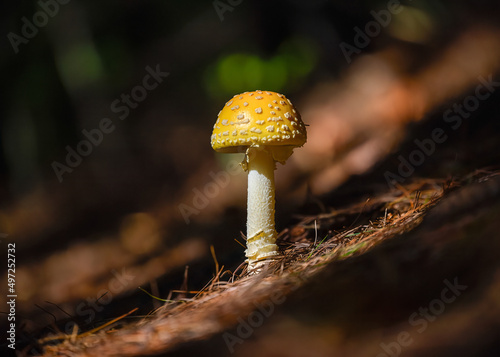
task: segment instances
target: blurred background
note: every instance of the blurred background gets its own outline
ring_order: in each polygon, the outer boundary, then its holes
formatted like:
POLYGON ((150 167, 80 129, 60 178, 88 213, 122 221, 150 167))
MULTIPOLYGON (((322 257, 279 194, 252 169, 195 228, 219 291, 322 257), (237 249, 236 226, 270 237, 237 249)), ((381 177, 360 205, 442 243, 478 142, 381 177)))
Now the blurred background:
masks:
POLYGON ((500 64, 500 6, 494 0, 460 1, 245 1, 128 1, 116 2, 45 0, 1 3, 1 91, 0 110, 0 246, 5 256, 7 243, 16 242, 16 279, 20 345, 51 331, 72 332, 75 325, 85 331, 138 305, 144 315, 159 304, 137 288, 141 286, 162 299, 186 296, 185 290, 200 290, 216 271, 209 245, 213 245, 219 264, 233 270, 244 260, 241 232, 245 230, 246 173, 233 167, 242 159, 240 155, 214 154, 209 139, 218 111, 234 94, 259 88, 284 93, 296 105, 308 127, 308 143, 277 169, 277 230, 281 231, 298 221, 297 214, 316 214, 339 207, 366 194, 391 187, 386 177, 388 171, 407 181, 398 167, 416 148, 414 140, 430 139, 435 128, 441 128, 446 136, 415 170, 412 176, 450 177, 499 164, 499 96, 495 80, 500 64))

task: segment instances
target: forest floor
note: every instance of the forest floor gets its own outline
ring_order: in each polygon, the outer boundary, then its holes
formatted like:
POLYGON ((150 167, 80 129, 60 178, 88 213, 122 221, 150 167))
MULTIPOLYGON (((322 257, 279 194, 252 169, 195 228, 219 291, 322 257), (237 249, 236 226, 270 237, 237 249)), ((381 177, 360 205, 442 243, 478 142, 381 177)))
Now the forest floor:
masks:
POLYGON ((500 296, 500 263, 491 259, 488 251, 497 249, 500 243, 487 236, 499 228, 500 171, 491 169, 473 172, 459 179, 420 179, 389 189, 340 209, 317 215, 300 216, 300 223, 281 232, 279 239, 282 256, 269 264, 259 274, 248 274, 244 263, 233 272, 221 267, 212 248, 215 275, 200 291, 184 291, 180 298, 165 301, 163 305, 145 316, 134 316, 136 307, 130 305, 130 312, 89 331, 70 334, 53 334, 39 340, 45 351, 44 356, 142 356, 168 352, 174 355, 190 355, 194 353, 250 356, 260 350, 260 355, 298 356, 303 355, 324 356, 337 354, 346 356, 377 355, 398 355, 404 349, 406 355, 416 355, 427 349, 440 348, 445 356, 457 349, 450 347, 451 341, 468 349, 499 348, 494 339, 500 333, 489 328, 500 325, 500 306, 495 298, 500 296), (474 267, 468 265, 478 256, 484 259, 474 267), (468 343, 461 339, 474 326, 468 343), (465 298, 459 299, 463 286, 465 298), (418 307, 428 305, 425 313, 418 307), (464 250, 471 254, 465 259, 464 250))

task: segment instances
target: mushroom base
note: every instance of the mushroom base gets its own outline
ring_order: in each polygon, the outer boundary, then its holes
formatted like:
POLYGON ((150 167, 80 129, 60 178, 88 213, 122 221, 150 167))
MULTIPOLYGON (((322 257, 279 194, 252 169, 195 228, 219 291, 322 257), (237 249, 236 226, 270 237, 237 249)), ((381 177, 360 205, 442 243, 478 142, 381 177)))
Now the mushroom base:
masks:
POLYGON ((266 234, 262 232, 247 240, 247 250, 245 251, 248 263, 251 265, 255 262, 271 258, 278 255, 278 248, 275 243, 276 239, 276 232, 271 232, 271 234, 266 234))

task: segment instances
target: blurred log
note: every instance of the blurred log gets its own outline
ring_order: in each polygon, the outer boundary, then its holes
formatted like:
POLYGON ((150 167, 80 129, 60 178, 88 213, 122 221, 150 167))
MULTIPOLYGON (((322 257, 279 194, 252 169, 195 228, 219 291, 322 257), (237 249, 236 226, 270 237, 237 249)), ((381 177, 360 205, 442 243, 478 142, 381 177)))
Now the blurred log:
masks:
POLYGON ((305 176, 313 194, 323 194, 332 190, 352 175, 364 173, 399 144, 404 137, 407 123, 424 119, 430 112, 437 110, 449 101, 462 95, 482 83, 480 78, 491 79, 500 68, 500 29, 491 27, 472 26, 463 30, 444 48, 433 56, 433 60, 415 72, 401 70, 401 63, 411 63, 415 60, 402 47, 393 47, 381 52, 362 57, 351 65, 343 80, 332 85, 319 87, 311 91, 300 107, 304 121, 308 124, 308 141, 304 147, 296 150, 290 160, 292 164, 281 169, 280 184, 286 186, 295 181, 290 178, 299 175, 305 176))

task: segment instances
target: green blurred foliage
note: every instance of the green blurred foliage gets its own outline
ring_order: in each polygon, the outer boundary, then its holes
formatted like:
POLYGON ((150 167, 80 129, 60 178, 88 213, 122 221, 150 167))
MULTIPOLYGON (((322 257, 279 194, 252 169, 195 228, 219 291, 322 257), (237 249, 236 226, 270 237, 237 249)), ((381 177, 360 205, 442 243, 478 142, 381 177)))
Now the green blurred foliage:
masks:
POLYGON ((217 99, 225 98, 240 92, 258 89, 272 90, 278 92, 297 89, 312 71, 318 62, 319 50, 316 44, 310 40, 298 36, 289 38, 279 46, 275 54, 266 58, 257 54, 248 52, 235 52, 223 55, 213 63, 207 66, 204 77, 205 88, 210 96, 217 99))

